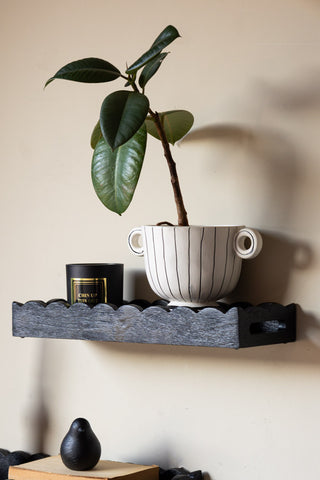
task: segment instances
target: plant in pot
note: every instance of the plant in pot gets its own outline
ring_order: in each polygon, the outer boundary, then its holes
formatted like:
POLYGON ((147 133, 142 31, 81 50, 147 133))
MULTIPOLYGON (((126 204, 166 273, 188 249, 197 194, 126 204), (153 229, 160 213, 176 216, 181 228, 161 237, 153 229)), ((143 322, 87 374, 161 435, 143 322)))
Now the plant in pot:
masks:
POLYGON ((185 110, 174 110, 158 112, 152 108, 145 92, 147 84, 157 72, 168 54, 164 49, 180 36, 178 30, 170 24, 157 37, 148 50, 144 53, 122 73, 119 69, 107 61, 99 58, 85 58, 67 64, 46 82, 46 86, 57 78, 87 83, 97 83, 114 81, 120 79, 125 81, 124 89, 114 91, 105 98, 101 106, 99 119, 92 132, 91 143, 93 151, 91 174, 95 192, 104 205, 110 210, 120 215, 127 209, 133 197, 139 178, 145 155, 148 133, 160 141, 169 170, 178 217, 177 225, 164 223, 153 226, 144 226, 131 230, 128 239, 130 250, 137 255, 144 255, 147 278, 153 291, 160 297, 170 301, 170 305, 183 305, 196 307, 213 305, 233 290, 239 279, 242 259, 252 258, 258 254, 263 243, 257 231, 239 226, 190 226, 188 220, 175 163, 173 159, 170 146, 186 135, 193 125, 193 115, 185 110))

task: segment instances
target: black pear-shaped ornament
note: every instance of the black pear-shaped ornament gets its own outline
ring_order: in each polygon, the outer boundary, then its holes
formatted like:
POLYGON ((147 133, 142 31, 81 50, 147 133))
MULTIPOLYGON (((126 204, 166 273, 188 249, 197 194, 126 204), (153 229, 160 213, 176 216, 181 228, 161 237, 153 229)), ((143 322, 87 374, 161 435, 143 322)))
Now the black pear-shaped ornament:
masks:
POLYGON ((68 432, 61 443, 60 452, 63 463, 70 469, 79 471, 92 469, 99 461, 101 453, 101 446, 98 439, 92 430, 88 421, 83 418, 77 418, 72 423, 68 432))

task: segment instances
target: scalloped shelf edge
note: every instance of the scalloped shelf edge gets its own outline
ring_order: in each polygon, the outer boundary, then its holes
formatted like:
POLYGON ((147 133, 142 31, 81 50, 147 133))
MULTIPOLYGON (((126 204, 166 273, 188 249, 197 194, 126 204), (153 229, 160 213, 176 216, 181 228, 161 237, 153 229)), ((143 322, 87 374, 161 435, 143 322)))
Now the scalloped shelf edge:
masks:
POLYGON ((284 306, 269 302, 255 306, 248 304, 221 304, 217 307, 208 307, 196 310, 186 307, 169 308, 165 302, 156 302, 152 304, 142 301, 135 301, 118 307, 108 304, 99 304, 92 308, 80 303, 69 305, 65 300, 55 299, 47 302, 39 301, 31 301, 24 303, 12 302, 12 326, 13 336, 45 338, 90 340, 95 341, 197 346, 231 348, 235 349, 272 344, 294 342, 296 338, 296 304, 284 306))

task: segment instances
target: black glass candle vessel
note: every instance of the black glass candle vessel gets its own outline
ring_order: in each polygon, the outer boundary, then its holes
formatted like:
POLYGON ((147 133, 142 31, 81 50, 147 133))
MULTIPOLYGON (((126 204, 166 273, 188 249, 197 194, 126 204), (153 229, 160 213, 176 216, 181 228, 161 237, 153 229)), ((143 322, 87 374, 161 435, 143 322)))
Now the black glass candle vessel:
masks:
POLYGON ((123 264, 115 263, 88 263, 84 264, 70 264, 66 265, 67 283, 67 299, 70 304, 79 302, 88 304, 89 306, 93 306, 99 303, 108 303, 120 306, 123 301, 123 264))

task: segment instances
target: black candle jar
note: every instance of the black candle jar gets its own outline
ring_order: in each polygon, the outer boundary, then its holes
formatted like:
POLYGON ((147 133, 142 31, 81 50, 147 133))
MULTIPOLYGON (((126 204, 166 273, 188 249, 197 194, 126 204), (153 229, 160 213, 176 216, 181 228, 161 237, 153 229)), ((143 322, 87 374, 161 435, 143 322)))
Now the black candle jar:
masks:
POLYGON ((66 265, 67 283, 67 299, 70 304, 79 302, 88 304, 89 306, 93 306, 99 303, 108 303, 120 306, 123 301, 123 264, 113 263, 88 263, 84 264, 70 264, 66 265))

